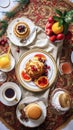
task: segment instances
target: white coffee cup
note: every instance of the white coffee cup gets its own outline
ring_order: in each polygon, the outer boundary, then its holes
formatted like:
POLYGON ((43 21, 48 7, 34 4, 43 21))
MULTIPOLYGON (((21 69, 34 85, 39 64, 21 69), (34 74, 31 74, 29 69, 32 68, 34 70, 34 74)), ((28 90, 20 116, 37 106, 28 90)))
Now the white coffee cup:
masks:
POLYGON ((5 100, 10 102, 16 100, 16 93, 15 89, 9 86, 7 87, 3 90, 3 96, 5 99, 5 100))

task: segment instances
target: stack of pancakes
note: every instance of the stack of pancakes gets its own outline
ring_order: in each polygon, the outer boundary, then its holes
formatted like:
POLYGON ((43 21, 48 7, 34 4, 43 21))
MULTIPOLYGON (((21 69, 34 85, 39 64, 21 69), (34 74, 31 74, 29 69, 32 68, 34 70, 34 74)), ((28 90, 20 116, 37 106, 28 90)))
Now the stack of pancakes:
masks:
POLYGON ((18 22, 14 27, 14 34, 19 38, 27 38, 28 34, 29 36, 30 30, 30 29, 28 25, 24 22, 18 22))
POLYGON ((40 60, 32 60, 34 59, 30 60, 26 63, 25 71, 26 69, 27 75, 28 73, 30 77, 34 79, 37 78, 39 78, 44 72, 44 63, 39 61, 40 60))

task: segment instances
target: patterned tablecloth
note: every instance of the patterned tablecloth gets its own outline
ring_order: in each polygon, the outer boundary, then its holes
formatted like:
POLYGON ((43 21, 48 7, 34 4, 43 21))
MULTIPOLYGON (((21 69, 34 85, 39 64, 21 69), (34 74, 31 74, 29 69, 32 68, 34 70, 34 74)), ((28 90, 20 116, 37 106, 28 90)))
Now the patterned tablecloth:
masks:
MULTIPOLYGON (((71 10, 72 8, 72 7, 61 0, 30 0, 30 1, 29 5, 25 6, 16 14, 14 18, 11 18, 9 22, 13 19, 18 17, 25 16, 28 18, 29 18, 37 25, 45 29, 45 27, 47 20, 49 16, 55 14, 55 8, 58 9, 60 9, 62 11, 67 10, 71 10)), ((49 94, 48 101, 48 105, 49 103, 47 110, 47 116, 45 122, 40 126, 36 128, 31 128, 33 130, 56 130, 56 128, 63 124, 72 114, 73 116, 73 109, 69 109, 71 110, 66 113, 67 114, 62 115, 58 115, 54 112, 50 103, 50 96, 49 94)), ((0 118, 9 128, 11 130, 11 129, 16 130, 30 130, 30 128, 26 128, 26 127, 21 124, 20 123, 16 117, 16 108, 17 106, 8 107, 4 105, 0 102, 0 118)), ((58 88, 63 88, 69 91, 73 99, 73 70, 72 73, 67 75, 59 75, 58 78, 57 82, 55 87, 58 88)), ((60 62, 62 63, 64 61, 70 61, 71 63, 71 53, 73 50, 73 39, 71 39, 69 40, 64 42, 61 57, 60 62)), ((13 71, 7 73, 7 81, 12 81, 17 83, 18 85, 18 82, 15 74, 15 70, 11 70, 13 71)), ((1 46, 0 44, 0 51, 4 50, 4 52, 6 48, 8 47, 6 46, 1 46)), ((73 31, 73 26, 71 25, 69 29, 72 31, 73 31)), ((51 88, 50 95, 53 90, 51 88)), ((16 50, 16 53, 18 53, 20 52, 16 50)), ((18 50, 18 47, 17 48, 18 50)))

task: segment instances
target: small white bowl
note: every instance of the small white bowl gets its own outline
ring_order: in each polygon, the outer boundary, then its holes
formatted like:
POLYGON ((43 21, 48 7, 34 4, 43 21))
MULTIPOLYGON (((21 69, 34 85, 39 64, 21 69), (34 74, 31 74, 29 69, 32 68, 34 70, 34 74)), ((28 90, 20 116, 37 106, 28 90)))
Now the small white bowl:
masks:
MULTIPOLYGON (((0 70, 4 72, 8 72, 12 70, 13 69, 15 65, 15 61, 14 57, 10 54, 10 61, 11 59, 10 63, 11 62, 9 67, 5 68, 0 68, 0 70)), ((5 55, 4 53, 3 55, 5 55)))

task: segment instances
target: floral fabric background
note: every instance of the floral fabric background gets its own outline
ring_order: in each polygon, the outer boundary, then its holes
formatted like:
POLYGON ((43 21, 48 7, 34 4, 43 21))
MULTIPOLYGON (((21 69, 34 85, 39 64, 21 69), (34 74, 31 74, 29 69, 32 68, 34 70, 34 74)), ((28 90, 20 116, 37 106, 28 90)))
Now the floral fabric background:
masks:
MULTIPOLYGON (((45 30, 45 26, 49 17, 49 16, 53 16, 55 13, 55 9, 58 9, 62 11, 67 10, 67 11, 72 9, 72 7, 63 1, 61 0, 30 0, 30 3, 22 8, 15 16, 15 17, 10 19, 9 22, 13 19, 17 17, 25 16, 30 19, 37 25, 41 27, 45 30)), ((56 130, 56 128, 62 124, 72 115, 73 115, 73 109, 72 109, 65 114, 63 115, 58 115, 54 112, 50 103, 50 95, 49 95, 48 99, 48 103, 49 105, 47 109, 47 116, 45 122, 40 126, 36 128, 31 128, 31 130, 56 130)), ((27 128, 21 124, 20 123, 17 119, 16 116, 16 110, 17 104, 16 106, 8 107, 4 105, 0 102, 0 116, 3 121, 4 119, 4 123, 8 124, 10 128, 10 130, 12 129, 17 130, 30 130, 30 128, 27 128)), ((61 75, 59 74, 57 82, 55 88, 63 88, 69 91, 73 99, 73 70, 72 73, 68 75, 61 75)), ((61 64, 63 61, 70 61, 71 63, 71 53, 73 50, 73 39, 69 39, 71 40, 64 41, 62 52, 61 58, 60 60, 61 64)), ((15 71, 15 70, 10 71, 12 72, 7 73, 7 81, 12 81, 17 83, 18 84, 19 84, 16 78, 15 71)), ((6 51, 6 48, 9 46, 7 45, 5 46, 0 46, 0 52, 2 51, 6 51)), ((71 25, 69 29, 70 30, 71 30, 73 36, 73 25, 71 25)), ((50 94, 53 90, 53 88, 51 88, 50 94)), ((17 52, 15 53, 20 53, 16 50, 17 52)))

